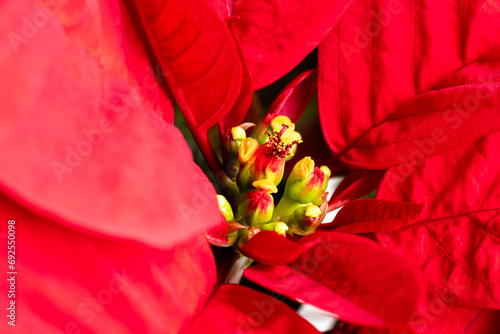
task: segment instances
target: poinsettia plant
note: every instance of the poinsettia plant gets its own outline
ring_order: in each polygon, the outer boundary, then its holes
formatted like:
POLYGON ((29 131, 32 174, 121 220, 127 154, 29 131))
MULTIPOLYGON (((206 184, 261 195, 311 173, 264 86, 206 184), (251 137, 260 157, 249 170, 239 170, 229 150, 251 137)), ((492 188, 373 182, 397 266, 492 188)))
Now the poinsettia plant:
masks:
POLYGON ((500 5, 494 1, 447 1, 351 0, 323 1, 117 0, 111 1, 23 0, 2 2, 0 57, 2 112, 0 116, 0 211, 4 226, 1 257, 8 280, 4 280, 0 299, 7 316, 0 326, 7 333, 320 333, 284 301, 313 305, 324 314, 339 320, 329 333, 496 333, 500 323, 499 219, 500 193, 495 185, 500 173, 500 23, 500 5), (182 115, 210 170, 199 169, 181 132, 173 123, 175 103, 182 115), (259 104, 259 90, 278 81, 287 83, 264 114, 259 104), (317 60, 317 67, 298 73, 296 66, 305 58, 317 60), (328 186, 330 178, 343 178, 335 189, 328 186), (238 284, 242 268, 245 279, 257 285, 238 284), (310 120, 318 116, 320 127, 310 120))

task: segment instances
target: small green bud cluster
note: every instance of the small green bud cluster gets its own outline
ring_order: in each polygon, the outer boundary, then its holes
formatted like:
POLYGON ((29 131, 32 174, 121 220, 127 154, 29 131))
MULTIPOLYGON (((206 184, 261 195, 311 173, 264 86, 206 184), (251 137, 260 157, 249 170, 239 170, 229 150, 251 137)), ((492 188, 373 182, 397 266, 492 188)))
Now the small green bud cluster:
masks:
POLYGON ((219 207, 229 224, 238 224, 242 229, 232 231, 231 237, 225 238, 228 242, 235 243, 239 236, 240 244, 262 230, 274 231, 286 237, 286 233, 304 235, 312 233, 325 217, 327 206, 325 189, 330 175, 330 171, 327 166, 315 167, 314 162, 310 157, 306 157, 296 163, 286 182, 284 193, 275 207, 273 194, 279 192, 277 187, 282 180, 284 172, 285 162, 293 157, 297 149, 297 145, 302 142, 300 134, 295 131, 295 126, 287 116, 275 116, 270 114, 255 128, 251 136, 247 137, 244 125, 230 129, 222 136, 221 145, 223 162, 231 177, 237 184, 239 191, 237 198, 229 198, 228 202, 223 196, 219 194, 219 207))

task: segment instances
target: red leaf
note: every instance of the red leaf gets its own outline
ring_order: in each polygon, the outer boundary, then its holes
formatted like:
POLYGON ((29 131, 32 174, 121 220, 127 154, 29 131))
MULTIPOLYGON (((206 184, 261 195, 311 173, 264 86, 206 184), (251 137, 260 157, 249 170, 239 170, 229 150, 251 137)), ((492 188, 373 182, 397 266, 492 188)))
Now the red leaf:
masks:
POLYGON ((500 220, 497 214, 482 213, 452 218, 444 218, 429 223, 413 225, 390 233, 379 233, 375 236, 377 241, 384 247, 398 253, 421 270, 432 288, 436 291, 443 291, 449 295, 450 303, 465 307, 488 308, 495 308, 499 307, 500 286, 498 282, 500 274, 496 263, 500 249, 499 235, 496 230, 500 220))
MULTIPOLYGON (((461 128, 448 134, 443 126, 443 113, 456 103, 463 105, 470 102, 462 98, 474 95, 474 87, 465 87, 474 75, 469 72, 466 80, 455 81, 455 85, 464 87, 446 88, 454 85, 441 86, 438 92, 432 92, 435 86, 474 61, 499 59, 499 8, 480 1, 463 2, 447 1, 441 6, 434 6, 428 0, 421 3, 379 0, 374 1, 360 0, 351 5, 334 29, 319 47, 319 86, 318 90, 319 108, 326 139, 332 151, 339 156, 354 147, 345 158, 346 162, 366 168, 381 169, 385 166, 401 163, 399 153, 405 162, 415 148, 415 140, 431 139, 432 129, 441 127, 448 136, 447 142, 437 147, 434 155, 458 145, 460 141, 477 139, 481 132, 471 124, 477 124, 471 119, 461 128), (400 114, 406 113, 408 118, 397 121, 394 113, 399 109, 400 114), (392 119, 388 125, 381 125, 388 118, 392 119), (425 96, 411 100, 423 92, 425 96), (398 142, 404 147, 397 147, 398 142), (384 146, 371 147, 379 144, 384 146)), ((478 116, 479 128, 491 126, 478 115, 486 116, 487 101, 480 101, 481 106, 470 118, 478 116)), ((495 82, 486 76, 485 82, 495 82)), ((490 84, 497 90, 498 84, 490 84)))
MULTIPOLYGON (((139 42, 128 43, 128 37, 113 25, 131 24, 127 15, 121 11, 118 4, 103 2, 102 6, 109 9, 113 15, 99 13, 99 5, 86 2, 72 2, 60 9, 59 16, 49 19, 49 23, 28 41, 14 47, 5 40, 0 45, 2 57, 0 68, 3 77, 0 145, 3 149, 0 161, 0 187, 35 211, 49 214, 59 222, 100 233, 137 240, 153 246, 165 247, 187 239, 217 223, 220 215, 213 187, 192 161, 191 152, 179 131, 172 125, 165 123, 149 106, 156 108, 160 102, 150 103, 155 95, 153 91, 146 97, 140 94, 145 88, 154 90, 156 86, 138 86, 142 79, 135 80, 124 67, 129 59, 121 53, 122 48, 137 47, 139 42), (99 52, 91 48, 94 40, 100 44, 99 52)), ((22 19, 43 12, 36 1, 2 3, 2 11, 8 17, 0 29, 6 36, 12 32, 22 32, 22 19)), ((144 50, 138 48, 134 68, 141 69, 135 74, 150 71, 144 50)), ((142 77, 149 82, 151 75, 142 77)))
POLYGON ((282 90, 269 109, 269 114, 281 115, 289 117, 292 123, 297 123, 308 105, 316 93, 317 89, 317 69, 306 71, 296 77, 282 90))
POLYGON ((500 327, 500 311, 496 310, 468 309, 456 307, 451 307, 451 309, 460 321, 464 330, 463 332, 467 334, 497 334, 500 327))
POLYGON ((322 41, 339 19, 353 0, 345 0, 330 2, 314 0, 306 1, 302 0, 269 2, 264 0, 254 1, 233 1, 233 14, 242 17, 235 25, 254 81, 254 89, 259 89, 273 82, 288 72, 295 66, 322 41))
MULTIPOLYGON (((15 332, 24 333, 50 333, 69 332, 102 333, 104 328, 107 333, 176 333, 192 319, 195 314, 201 311, 215 284, 215 265, 210 249, 201 235, 197 235, 176 246, 163 250, 152 248, 136 242, 129 242, 114 238, 99 237, 65 227, 27 210, 0 194, 0 217, 6 232, 8 219, 15 219, 16 263, 15 301, 17 317, 15 332)), ((1 333, 12 333, 6 320, 1 322, 0 329, 1 333)), ((0 303, 8 306, 7 288, 3 283, 6 293, 0 295, 0 303)), ((0 253, 1 262, 7 264, 7 251, 0 253)), ((0 237, 1 245, 7 245, 7 232, 0 237)))
POLYGON ((487 308, 496 308, 500 306, 500 271, 497 264, 500 251, 500 235, 498 211, 500 207, 500 193, 498 189, 498 177, 500 173, 500 158, 498 154, 500 142, 500 133, 496 133, 480 141, 475 145, 450 152, 445 155, 433 157, 420 165, 415 165, 413 171, 405 177, 399 176, 397 168, 390 169, 380 189, 380 197, 389 197, 416 203, 426 203, 424 219, 414 225, 389 233, 376 234, 377 241, 383 246, 400 254, 422 271, 433 289, 437 291, 444 291, 452 296, 452 303, 466 307, 487 308), (403 178, 401 182, 392 183, 393 178, 403 178))
POLYGON ((261 231, 251 238, 244 246, 240 247, 241 252, 246 256, 258 262, 269 265, 287 264, 295 261, 298 257, 309 249, 315 246, 319 241, 318 239, 310 238, 305 241, 294 242, 287 239, 272 231, 261 231))
POLYGON ((210 244, 221 247, 225 247, 228 246, 225 241, 228 231, 228 225, 226 220, 222 214, 221 213, 220 221, 217 225, 209 229, 205 232, 205 236, 210 244))
MULTIPOLYGON (((373 128, 356 142, 344 155, 342 159, 345 163, 363 168, 376 169, 382 169, 408 162, 418 161, 430 156, 436 155, 466 144, 471 143, 492 132, 500 130, 500 117, 497 100, 500 96, 500 84, 495 77, 484 78, 485 81, 478 81, 476 68, 480 64, 473 64, 459 71, 461 75, 454 74, 454 78, 460 78, 449 82, 449 87, 432 90, 422 94, 400 107, 383 123, 373 128)), ((486 73, 500 73, 500 62, 482 64, 486 73)))
POLYGON ((420 164, 414 164, 405 168, 393 168, 388 171, 382 182, 377 195, 381 199, 426 204, 426 217, 432 219, 449 216, 459 215, 500 208, 500 193, 497 189, 496 179, 500 172, 500 158, 497 153, 500 147, 500 133, 494 133, 473 145, 465 146, 443 155, 436 156, 426 160, 420 164))
POLYGON ((198 334, 199 333, 253 333, 257 334, 290 333, 320 334, 314 327, 285 304, 279 300, 273 297, 240 285, 227 284, 222 286, 216 291, 203 311, 195 320, 186 333, 198 334))
POLYGON ((169 1, 163 0, 136 0, 137 8, 150 42, 177 102, 191 129, 199 129, 200 133, 204 133, 215 124, 230 110, 240 93, 243 74, 242 66, 230 32, 226 25, 210 8, 204 0, 169 1))
POLYGON ((220 223, 213 227, 209 229, 205 232, 205 236, 210 244, 220 247, 227 247, 232 245, 230 242, 235 240, 226 239, 227 235, 233 232, 237 231, 241 229, 245 229, 249 227, 247 227, 238 223, 239 222, 233 221, 228 222, 221 213, 220 223))
POLYGON ((251 104, 253 93, 252 84, 252 80, 245 57, 241 48, 239 40, 234 30, 234 22, 240 18, 235 16, 234 16, 228 18, 226 21, 233 37, 233 41, 237 49, 238 55, 242 65, 243 74, 241 87, 239 95, 236 101, 228 113, 222 118, 220 134, 223 135, 227 129, 240 125, 244 118, 251 104))
POLYGON ((409 225, 418 219, 424 206, 423 204, 416 204, 369 199, 363 199, 347 203, 338 213, 333 222, 320 225, 321 228, 335 228, 335 232, 354 233, 382 232, 394 230, 409 225))
POLYGON ((210 7, 213 11, 213 12, 217 14, 221 20, 225 20, 232 15, 232 9, 233 3, 232 5, 233 0, 205 0, 206 2, 210 7))
MULTIPOLYGON (((174 124, 174 99, 165 77, 157 60, 152 51, 132 0, 124 0, 128 11, 123 11, 123 6, 112 2, 100 3, 101 10, 109 14, 105 17, 116 20, 121 16, 116 12, 119 10, 122 16, 122 39, 129 39, 137 34, 146 48, 143 53, 143 45, 135 45, 118 41, 113 41, 111 45, 121 45, 121 48, 117 47, 109 48, 101 48, 98 52, 110 52, 110 54, 105 57, 114 61, 107 61, 107 67, 112 66, 116 67, 116 73, 128 72, 132 72, 145 103, 158 114, 168 123, 174 124), (125 63, 117 61, 118 56, 113 54, 109 51, 120 52, 121 49, 127 56, 125 63), (129 14, 133 25, 127 18, 127 13, 129 14), (103 6, 111 6, 115 9, 106 8, 103 6), (145 59, 141 62, 138 60, 145 59)), ((101 32, 90 33, 87 29, 84 41, 89 42, 93 38, 108 35, 101 32)), ((94 47, 97 45, 105 45, 111 41, 101 42, 96 42, 92 41, 90 44, 94 47)), ((103 28, 107 31, 111 28, 108 24, 103 28)), ((130 76, 123 76, 124 79, 130 81, 130 76)), ((114 22, 113 27, 119 27, 119 24, 114 22)))
MULTIPOLYGON (((357 324, 371 326, 394 327, 402 329, 411 326, 415 328, 420 325, 414 321, 427 312, 431 302, 441 305, 440 300, 432 296, 416 270, 399 257, 379 247, 370 240, 357 236, 332 232, 321 232, 301 239, 320 238, 322 242, 305 253, 290 266, 268 266, 260 265, 248 268, 245 272, 246 277, 268 288, 292 298, 314 305, 333 314, 340 319, 357 324)), ((440 321, 428 322, 427 326, 428 332, 438 332, 445 329, 447 333, 458 333, 458 323, 451 313, 443 311, 440 321)))
POLYGON ((355 169, 348 174, 342 181, 336 189, 329 201, 329 206, 328 211, 334 210, 348 203, 353 200, 355 200, 367 195, 377 188, 384 175, 384 171, 374 171, 359 169, 355 169))

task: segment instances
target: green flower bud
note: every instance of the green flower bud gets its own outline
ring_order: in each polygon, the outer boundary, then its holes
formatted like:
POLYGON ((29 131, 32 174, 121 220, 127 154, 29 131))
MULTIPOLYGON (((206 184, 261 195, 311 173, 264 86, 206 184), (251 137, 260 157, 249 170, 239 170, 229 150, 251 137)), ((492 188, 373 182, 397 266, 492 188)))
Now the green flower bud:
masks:
POLYGON ((322 211, 318 206, 310 204, 311 205, 306 205, 299 208, 294 211, 294 221, 297 226, 300 230, 293 232, 300 234, 307 234, 307 232, 311 232, 315 230, 317 226, 321 223, 322 217, 322 211))
POLYGON ((224 161, 229 161, 236 158, 239 152, 239 147, 245 138, 246 140, 246 134, 244 129, 238 126, 227 130, 225 134, 221 137, 221 148, 222 154, 224 161))
POLYGON ((325 191, 327 187, 329 179, 330 179, 331 175, 331 171, 328 167, 323 165, 323 166, 320 167, 320 170, 324 173, 325 177, 324 183, 323 184, 321 188, 323 192, 324 191, 325 191))
POLYGON ((306 204, 313 202, 323 193, 328 181, 325 172, 330 175, 329 170, 326 166, 322 166, 322 168, 314 167, 314 161, 309 157, 304 157, 303 159, 296 163, 287 181, 285 189, 285 196, 299 203, 306 204))
POLYGON ((239 148, 238 155, 239 159, 239 163, 242 165, 246 164, 253 156, 258 148, 259 148, 259 144, 258 143, 255 139, 251 138, 246 138, 242 143, 239 148))
POLYGON ((239 164, 238 160, 239 148, 241 144, 246 138, 246 134, 244 129, 238 126, 227 130, 225 134, 221 137, 221 153, 225 168, 227 172, 231 177, 235 177, 239 171, 239 164))
POLYGON ((273 222, 275 223, 271 223, 263 224, 260 228, 260 230, 266 230, 273 231, 281 235, 286 236, 286 233, 288 229, 288 227, 285 223, 281 222, 273 222))
POLYGON ((238 208, 238 212, 242 218, 241 222, 249 226, 255 226, 263 224, 268 222, 271 220, 274 208, 274 201, 272 196, 265 191, 257 190, 251 190, 242 197, 238 208))
POLYGON ((228 222, 234 220, 234 215, 231 206, 227 200, 223 195, 217 195, 218 205, 220 210, 224 217, 228 222))

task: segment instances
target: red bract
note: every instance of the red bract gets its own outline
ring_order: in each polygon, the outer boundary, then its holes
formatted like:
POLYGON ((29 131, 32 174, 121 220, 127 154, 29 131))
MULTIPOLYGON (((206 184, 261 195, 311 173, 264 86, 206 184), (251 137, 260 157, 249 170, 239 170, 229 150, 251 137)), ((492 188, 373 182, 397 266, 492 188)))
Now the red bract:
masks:
MULTIPOLYGON (((143 43, 138 37, 125 8, 114 2, 80 2, 48 8, 31 1, 2 3, 1 10, 5 15, 1 31, 11 39, 2 41, 0 71, 5 81, 2 90, 3 111, 0 138, 3 154, 0 164, 1 176, 0 216, 3 222, 14 218, 17 238, 16 281, 17 331, 24 333, 85 331, 99 334, 104 329, 110 333, 141 332, 160 333, 175 332, 197 312, 208 298, 215 282, 213 257, 200 232, 216 223, 219 215, 213 188, 191 161, 191 154, 179 131, 159 117, 154 111, 172 114, 172 104, 162 96, 155 81, 143 43), (47 18, 46 25, 40 26, 24 19, 47 18), (28 39, 25 31, 33 32, 28 39)), ((6 293, 1 296, 2 306, 9 303, 6 293)), ((7 264, 7 251, 1 253, 2 263, 7 264)), ((2 244, 7 245, 7 234, 2 235, 2 244)), ((2 333, 9 326, 3 320, 2 333)))
POLYGON ((273 103, 270 108, 268 114, 271 114, 287 116, 293 123, 297 123, 313 97, 316 93, 317 89, 317 70, 310 70, 301 74, 295 78, 286 86, 273 103))
MULTIPOLYGON (((500 117, 498 111, 500 69, 499 8, 486 2, 448 2, 436 7, 432 2, 364 1, 275 1, 161 0, 60 2, 23 0, 1 3, 0 8, 5 15, 0 30, 6 38, 0 45, 0 72, 3 78, 0 141, 4 150, 0 165, 0 219, 16 222, 17 325, 22 332, 167 333, 189 332, 319 333, 293 310, 276 299, 246 287, 224 284, 238 255, 234 251, 216 265, 203 233, 215 244, 228 247, 227 234, 232 233, 231 244, 239 238, 240 252, 261 263, 245 270, 246 277, 295 301, 311 303, 344 322, 337 331, 368 333, 477 333, 495 330, 497 313, 482 308, 500 308, 499 233, 500 196, 495 183, 499 174, 500 117), (256 178, 262 196, 254 196, 254 182, 241 179, 269 169, 269 161, 240 161, 231 174, 225 172, 206 134, 217 122, 222 135, 232 136, 226 154, 238 152, 238 140, 249 143, 243 130, 237 135, 225 131, 243 121, 253 89, 263 87, 285 74, 320 43, 319 69, 305 72, 289 83, 270 109, 270 113, 288 116, 297 122, 318 88, 321 121, 327 143, 334 156, 329 163, 335 173, 350 172, 331 199, 330 209, 345 205, 334 221, 315 234, 284 238, 288 219, 293 232, 310 233, 323 218, 327 207, 323 183, 318 181, 314 191, 286 190, 285 214, 273 215, 274 198, 265 191, 277 191, 286 155, 277 137, 271 140, 281 161, 275 178, 256 178), (242 206, 229 218, 221 219, 214 189, 195 164, 180 132, 172 126, 174 96, 200 148, 228 194, 242 206), (352 201, 369 193, 378 186, 378 198, 352 201)), ((5 306, 11 299, 4 294, 0 299, 5 306)), ((320 134, 315 128, 305 132, 320 134)))
POLYGON ((332 223, 324 226, 347 233, 369 233, 381 246, 400 255, 417 268, 443 305, 428 315, 439 323, 442 312, 450 312, 444 304, 481 308, 498 308, 497 265, 498 250, 497 215, 500 199, 496 194, 495 182, 499 163, 496 155, 499 138, 495 131, 500 130, 498 107, 500 57, 498 20, 500 16, 499 8, 480 1, 464 3, 452 1, 437 7, 427 1, 412 3, 396 1, 356 1, 348 10, 319 48, 319 109, 326 141, 334 154, 333 162, 338 170, 357 169, 373 170, 390 168, 379 187, 376 200, 363 200, 346 205, 332 223))
POLYGON ((201 132, 205 132, 219 121, 231 108, 240 92, 243 72, 237 50, 233 43, 233 38, 227 26, 211 10, 207 3, 203 0, 193 0, 177 2, 163 1, 137 0, 136 5, 149 40, 178 104, 186 116, 186 121, 201 132))
POLYGON ((394 167, 388 171, 378 192, 379 200, 365 200, 354 202, 345 206, 331 225, 340 226, 337 230, 353 233, 379 232, 372 236, 380 245, 401 255, 420 270, 430 286, 445 304, 481 308, 499 308, 499 296, 497 258, 500 253, 498 239, 499 235, 497 226, 500 201, 496 185, 496 178, 499 173, 498 148, 500 141, 500 133, 495 133, 473 144, 428 159, 421 163, 416 163, 394 167), (414 210, 424 205, 424 210, 420 213, 414 210), (387 202, 387 200, 403 201, 408 203, 387 202))
POLYGON ((186 333, 192 334, 205 333, 254 333, 258 334, 289 333, 293 332, 309 334, 318 334, 320 333, 310 324, 298 315, 281 301, 273 297, 239 285, 226 284, 220 287, 213 296, 203 312, 193 323, 186 333))
POLYGON ((305 252, 320 242, 318 238, 304 239, 298 242, 294 242, 284 238, 276 233, 269 231, 261 231, 249 240, 247 244, 240 248, 242 253, 246 256, 260 263, 268 265, 274 265, 287 264, 293 262, 305 252))
MULTIPOLYGON (((201 235, 193 236, 180 245, 163 249, 152 248, 136 242, 110 237, 96 236, 66 227, 53 220, 31 212, 1 194, 0 201, 0 218, 5 222, 9 219, 15 219, 17 243, 16 269, 17 273, 15 298, 17 318, 15 331, 9 331, 10 326, 3 320, 0 326, 2 333, 32 333, 71 332, 102 333, 103 329, 110 333, 177 333, 203 306, 215 285, 215 269, 213 257, 207 244, 201 235)), ((5 292, 0 298, 1 305, 10 305, 5 292)), ((0 257, 6 268, 7 261, 6 251, 0 257)), ((7 239, 4 235, 1 243, 7 245, 7 239)), ((1 285, 7 293, 7 286, 1 285)))
POLYGON ((303 0, 289 1, 270 1, 258 0, 256 1, 233 1, 233 14, 242 18, 234 24, 240 40, 253 78, 255 90, 261 88, 273 82, 288 72, 322 41, 353 0, 331 1, 303 0))
MULTIPOLYGON (((259 265, 245 270, 246 277, 268 288, 281 293, 291 298, 315 305, 339 318, 353 323, 371 326, 390 327, 402 329, 412 328, 418 331, 420 326, 417 320, 424 316, 431 303, 447 309, 440 300, 434 296, 412 266, 396 255, 381 248, 368 239, 341 233, 329 232, 320 232, 302 239, 303 241, 320 239, 321 242, 305 251, 299 258, 288 265, 276 266, 259 265)), ((448 333, 460 333, 460 328, 457 321, 449 310, 444 310, 440 316, 440 321, 428 322, 427 333, 437 333, 444 331, 448 333)))
MULTIPOLYGON (((173 106, 168 94, 159 89, 163 77, 152 72, 142 36, 137 33, 129 15, 133 7, 114 2, 96 1, 42 4, 27 0, 19 2, 4 2, 0 7, 5 16, 0 31, 7 37, 0 46, 3 109, 0 142, 3 148, 0 166, 0 217, 4 222, 14 220, 17 251, 15 269, 19 274, 16 278, 16 331, 23 333, 53 332, 126 333, 176 333, 188 327, 210 298, 216 283, 214 258, 201 232, 218 224, 220 217, 214 189, 193 162, 188 147, 179 131, 166 121, 172 121, 173 106)), ((277 313, 296 320, 291 324, 313 334, 315 330, 286 306, 273 303, 277 313)), ((5 293, 0 298, 2 305, 7 306, 12 298, 5 293)), ((1 325, 2 332, 11 331, 5 320, 1 325)), ((7 263, 7 251, 0 254, 3 264, 7 263)), ((248 313, 256 307, 249 302, 245 309, 248 313)), ((4 232, 1 244, 10 240, 4 232)), ((221 292, 216 295, 210 305, 220 299, 221 292)), ((252 300, 262 300, 262 295, 256 294, 252 300)))
POLYGON ((336 216, 333 222, 320 225, 324 229, 336 228, 335 232, 356 233, 362 233, 391 231, 410 224, 418 219, 421 215, 424 205, 420 204, 406 203, 383 200, 366 199, 362 199, 357 201, 353 201, 345 205, 336 216))
MULTIPOLYGON (((451 307, 451 309, 459 321, 463 329, 463 333, 468 334, 496 334, 500 325, 499 310, 489 310, 467 309, 455 307, 451 307)), ((402 331, 392 330, 388 330, 372 328, 355 326, 344 323, 339 323, 331 333, 332 334, 400 334, 402 331)))
POLYGON ((494 334, 498 332, 498 328, 500 328, 500 311, 496 310, 489 310, 467 309, 456 307, 449 307, 456 315, 464 329, 464 333, 469 334, 494 334))
POLYGON ((160 0, 136 0, 135 4, 150 44, 191 132, 212 170, 223 173, 222 167, 218 161, 207 134, 208 130, 219 122, 222 135, 228 127, 239 125, 251 102, 252 80, 237 37, 234 32, 233 18, 228 19, 231 30, 221 18, 226 16, 219 10, 224 8, 224 2, 199 0, 176 2, 160 0))
POLYGON ((375 171, 359 169, 354 169, 344 178, 335 190, 329 202, 329 211, 334 210, 351 201, 367 195, 371 192, 375 190, 384 175, 384 171, 375 171))
POLYGON ((34 210, 45 213, 69 225, 105 234, 137 240, 150 245, 165 247, 191 237, 194 232, 200 232, 215 224, 218 213, 214 190, 190 159, 191 154, 179 131, 155 114, 155 108, 166 113, 172 113, 172 105, 162 100, 142 42, 132 29, 133 25, 126 10, 117 3, 70 4, 58 8, 54 18, 47 17, 48 22, 30 39, 19 37, 29 25, 22 19, 46 13, 44 7, 30 1, 3 4, 3 12, 10 13, 3 29, 5 35, 25 39, 18 44, 3 42, 0 70, 6 83, 2 89, 3 110, 0 137, 5 158, 0 161, 0 182, 4 191, 17 198, 34 210), (102 11, 109 14, 101 21, 96 21, 102 11), (170 223, 165 224, 165 210, 169 211, 170 223), (96 32, 89 35, 89 27, 96 32))
POLYGON ((242 121, 251 104, 253 88, 252 85, 252 78, 242 49, 234 28, 234 24, 239 18, 234 16, 227 19, 226 21, 233 37, 233 41, 237 51, 243 70, 242 82, 239 95, 235 102, 227 114, 222 119, 220 122, 220 133, 224 134, 226 130, 239 125, 242 121))
POLYGON ((498 282, 500 271, 496 264, 500 250, 498 240, 500 236, 498 228, 498 210, 500 206, 500 194, 497 187, 500 164, 498 153, 500 138, 500 133, 495 133, 471 146, 428 159, 420 165, 414 167, 412 173, 403 178, 398 174, 397 168, 390 169, 379 191, 380 197, 384 197, 426 204, 424 219, 404 228, 391 232, 377 234, 376 238, 379 243, 403 256, 420 269, 435 291, 443 290, 455 297, 452 303, 467 307, 498 308, 500 304, 500 292, 498 282), (395 178, 402 178, 397 187, 392 182, 395 178))
POLYGON ((499 89, 497 63, 488 61, 499 59, 498 24, 491 23, 499 18, 498 8, 475 0, 467 5, 457 2, 450 2, 442 6, 432 6, 427 0, 418 3, 398 1, 361 1, 354 2, 346 12, 339 23, 320 46, 319 55, 319 108, 326 140, 333 152, 346 164, 367 169, 381 169, 438 154, 473 141, 489 133, 500 129, 500 122, 496 104, 499 89))

